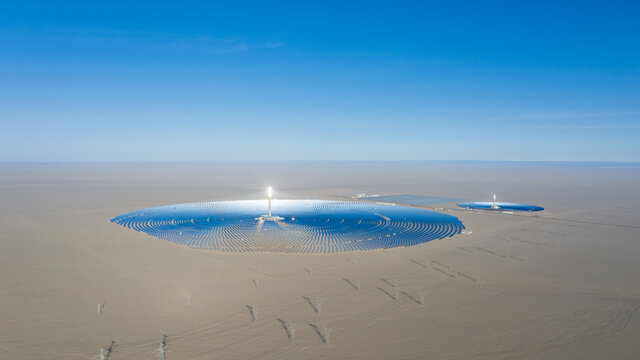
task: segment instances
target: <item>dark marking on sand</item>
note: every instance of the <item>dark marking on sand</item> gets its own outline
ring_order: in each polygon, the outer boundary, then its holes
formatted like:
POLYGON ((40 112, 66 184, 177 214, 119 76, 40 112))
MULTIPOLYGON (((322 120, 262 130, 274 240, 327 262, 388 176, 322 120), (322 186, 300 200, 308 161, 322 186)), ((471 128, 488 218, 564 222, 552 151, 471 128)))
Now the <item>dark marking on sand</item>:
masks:
POLYGON ((446 272, 441 269, 434 267, 431 268, 451 278, 455 278, 455 276, 446 272))
POLYGON ((462 247, 455 247, 458 249, 471 253, 472 253, 474 252, 466 248, 462 247))

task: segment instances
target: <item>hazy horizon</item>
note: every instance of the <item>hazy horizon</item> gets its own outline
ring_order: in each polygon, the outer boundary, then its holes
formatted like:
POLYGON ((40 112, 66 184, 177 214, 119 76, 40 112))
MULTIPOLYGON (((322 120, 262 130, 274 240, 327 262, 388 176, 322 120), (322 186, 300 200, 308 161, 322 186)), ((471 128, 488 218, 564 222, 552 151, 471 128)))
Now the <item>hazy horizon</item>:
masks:
POLYGON ((531 160, 474 160, 470 159, 452 160, 443 160, 439 159, 429 160, 359 160, 342 159, 338 160, 210 160, 188 161, 139 161, 133 160, 129 161, 125 160, 115 161, 83 161, 79 160, 75 161, 71 160, 63 161, 0 161, 0 165, 75 165, 99 165, 120 164, 124 165, 131 164, 152 165, 156 164, 160 165, 193 164, 297 164, 314 163, 318 164, 323 163, 361 163, 365 164, 386 163, 444 164, 472 165, 477 164, 500 165, 547 165, 560 166, 565 165, 569 166, 574 165, 590 165, 594 166, 623 165, 631 166, 640 165, 640 161, 602 161, 580 160, 549 160, 545 161, 531 160))

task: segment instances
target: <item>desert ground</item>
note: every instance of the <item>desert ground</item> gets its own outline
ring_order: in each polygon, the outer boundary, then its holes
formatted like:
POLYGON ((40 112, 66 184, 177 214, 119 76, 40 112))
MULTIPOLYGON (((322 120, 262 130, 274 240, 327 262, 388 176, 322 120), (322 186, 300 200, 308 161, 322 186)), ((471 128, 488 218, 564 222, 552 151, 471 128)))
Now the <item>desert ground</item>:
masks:
POLYGON ((106 359, 158 359, 161 340, 166 334, 165 359, 640 359, 640 166, 620 164, 411 163, 290 163, 136 164, 0 164, 0 359, 98 359, 102 347, 106 359), (141 208, 197 201, 263 198, 266 185, 274 186, 277 198, 341 199, 355 193, 438 195, 485 202, 494 191, 501 200, 545 206, 543 213, 509 213, 461 210, 453 202, 425 207, 459 217, 471 232, 413 247, 333 254, 246 254, 194 251, 108 222, 114 216, 141 208), (254 323, 248 305, 255 309, 257 317, 254 323))

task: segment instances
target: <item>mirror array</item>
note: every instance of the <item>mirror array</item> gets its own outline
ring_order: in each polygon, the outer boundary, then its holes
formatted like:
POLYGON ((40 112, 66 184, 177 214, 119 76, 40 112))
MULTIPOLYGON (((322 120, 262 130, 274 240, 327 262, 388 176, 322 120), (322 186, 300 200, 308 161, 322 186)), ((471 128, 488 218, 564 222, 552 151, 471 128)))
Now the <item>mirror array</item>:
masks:
POLYGON ((196 249, 236 252, 328 253, 410 246, 452 236, 461 232, 464 226, 458 218, 448 215, 422 209, 365 202, 321 200, 273 200, 272 213, 282 219, 275 221, 264 221, 258 218, 268 210, 268 200, 240 200, 231 201, 204 202, 166 206, 139 210, 115 217, 111 222, 178 244, 196 249))
POLYGON ((541 211, 545 209, 539 206, 523 204, 513 203, 496 202, 494 207, 494 202, 468 202, 464 203, 459 203, 458 206, 464 208, 468 209, 487 210, 510 211, 521 211, 528 212, 541 211))

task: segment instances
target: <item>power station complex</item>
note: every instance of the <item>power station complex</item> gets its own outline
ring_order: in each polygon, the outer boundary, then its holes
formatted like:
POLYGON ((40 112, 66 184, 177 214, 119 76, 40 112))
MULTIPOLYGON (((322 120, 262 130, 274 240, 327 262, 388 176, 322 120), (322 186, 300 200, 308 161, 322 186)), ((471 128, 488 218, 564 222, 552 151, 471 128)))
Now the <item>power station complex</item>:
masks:
POLYGON ((269 187, 268 199, 204 202, 166 206, 140 210, 114 217, 111 222, 178 244, 196 249, 232 252, 330 253, 361 250, 382 249, 419 244, 456 235, 464 229, 462 222, 456 217, 427 210, 395 205, 352 201, 318 200, 272 200, 272 192, 269 187))

